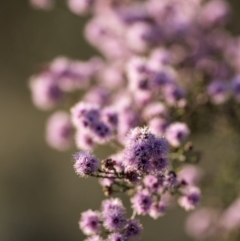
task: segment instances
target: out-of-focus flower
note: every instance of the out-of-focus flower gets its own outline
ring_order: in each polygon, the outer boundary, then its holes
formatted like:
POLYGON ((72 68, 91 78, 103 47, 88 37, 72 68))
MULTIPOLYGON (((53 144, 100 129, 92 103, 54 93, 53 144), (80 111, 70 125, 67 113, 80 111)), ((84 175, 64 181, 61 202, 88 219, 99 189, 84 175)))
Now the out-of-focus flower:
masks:
POLYGON ((87 211, 86 211, 81 214, 81 218, 79 222, 79 225, 84 234, 89 235, 93 235, 99 233, 101 228, 100 218, 100 214, 98 212, 90 210, 89 210, 87 211))
POLYGON ((188 211, 191 210, 195 209, 195 207, 199 204, 201 195, 200 192, 201 191, 197 188, 192 186, 193 187, 188 187, 185 191, 183 196, 179 198, 178 202, 180 206, 184 208, 184 209, 188 211))
POLYGON ((228 91, 228 87, 227 83, 220 81, 212 81, 208 87, 208 93, 210 98, 213 102, 213 103, 217 104, 221 104, 225 102, 228 99, 229 95, 228 91))
POLYGON ((150 209, 149 214, 153 219, 156 219, 164 215, 166 211, 167 207, 165 202, 160 200, 158 203, 153 203, 150 209))
POLYGON ((128 221, 128 222, 126 226, 125 231, 124 233, 127 238, 130 238, 139 236, 142 230, 142 225, 136 220, 132 220, 128 221))
POLYGON ((166 130, 166 132, 165 134, 168 141, 173 147, 177 147, 182 144, 182 143, 188 136, 190 132, 186 124, 184 123, 177 122, 175 123, 170 124, 166 130))
POLYGON ((237 198, 223 213, 220 217, 219 222, 220 227, 224 228, 227 232, 234 230, 236 230, 240 228, 240 211, 239 213, 240 207, 240 198, 237 198))
POLYGON ((46 139, 49 145, 59 150, 66 150, 71 146, 73 139, 73 128, 71 123, 70 116, 66 113, 62 111, 59 111, 55 113, 48 119, 46 130, 46 139))
POLYGON ((189 215, 187 219, 185 228, 188 235, 198 240, 204 239, 209 237, 214 234, 217 230, 216 225, 218 217, 218 212, 212 209, 208 208, 202 208, 195 211, 189 215))
POLYGON ((63 99, 63 93, 59 87, 58 83, 52 77, 52 76, 47 73, 45 73, 38 76, 33 76, 30 80, 30 87, 32 94, 32 99, 34 104, 39 108, 43 110, 47 110, 51 109, 61 102, 60 101, 63 99))
POLYGON ((149 211, 153 201, 151 196, 149 192, 146 190, 141 190, 143 191, 139 191, 131 200, 132 206, 134 210, 135 210, 137 214, 142 215, 146 215, 149 211))

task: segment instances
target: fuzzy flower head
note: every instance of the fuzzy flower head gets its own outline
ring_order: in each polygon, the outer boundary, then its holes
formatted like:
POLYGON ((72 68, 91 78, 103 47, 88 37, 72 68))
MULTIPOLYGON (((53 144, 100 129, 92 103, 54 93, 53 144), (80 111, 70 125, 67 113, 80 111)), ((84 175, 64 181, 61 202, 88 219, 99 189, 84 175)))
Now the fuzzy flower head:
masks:
POLYGON ((89 211, 86 211, 81 214, 81 218, 79 222, 79 226, 81 230, 82 230, 84 234, 89 235, 93 235, 99 233, 101 228, 100 219, 100 214, 97 212, 91 210, 87 210, 89 211))
POLYGON ((154 173, 163 173, 167 170, 168 164, 168 159, 164 156, 158 156, 160 157, 155 157, 151 159, 151 172, 154 173))
POLYGON ((112 137, 112 132, 109 126, 104 123, 105 122, 99 121, 95 123, 94 124, 92 127, 91 132, 95 141, 100 144, 105 143, 112 137))
POLYGON ((146 142, 150 144, 153 142, 154 138, 154 136, 150 131, 148 127, 142 127, 144 128, 137 127, 133 129, 132 128, 128 135, 126 141, 126 145, 127 147, 135 144, 136 143, 146 142))
POLYGON ((124 233, 127 238, 133 238, 139 236, 142 231, 142 229, 143 229, 141 224, 136 220, 129 220, 127 223, 125 230, 125 232, 124 233))
POLYGON ((176 147, 180 146, 183 141, 187 138, 190 133, 190 132, 186 124, 184 123, 177 122, 170 124, 166 131, 165 136, 166 134, 166 138, 170 144, 174 147, 176 147))
POLYGON ((84 102, 80 102, 71 108, 71 113, 72 121, 75 127, 78 128, 91 128, 99 121, 100 115, 100 110, 98 105, 88 103, 84 102))
POLYGON ((167 206, 165 202, 161 200, 157 203, 153 203, 150 209, 149 214, 153 219, 156 219, 162 216, 166 213, 167 206))
POLYGON ((149 171, 151 166, 150 165, 151 152, 151 148, 149 144, 144 142, 140 143, 136 143, 125 150, 125 156, 123 164, 127 169, 131 168, 136 170, 140 170, 146 172, 148 172, 149 171))
POLYGON ((131 197, 131 201, 133 209, 135 210, 138 215, 146 215, 149 211, 153 201, 151 196, 149 192, 146 190, 140 190, 132 199, 131 197))
POLYGON ((121 209, 116 209, 117 208, 113 209, 110 209, 112 210, 106 213, 105 211, 103 218, 103 225, 107 230, 112 231, 117 231, 123 228, 126 222, 126 219, 124 214, 121 209))
POLYGON ((191 187, 187 189, 187 190, 183 196, 179 198, 178 202, 181 207, 182 207, 187 211, 195 209, 195 207, 199 204, 201 195, 200 190, 196 187, 191 187))
POLYGON ((108 213, 113 211, 116 210, 117 210, 117 212, 125 213, 125 207, 123 205, 122 201, 118 198, 110 198, 112 199, 107 199, 102 202, 101 211, 102 209, 102 214, 103 216, 108 215, 108 213))
POLYGON ((150 192, 154 192, 154 193, 158 192, 158 190, 162 188, 164 183, 164 176, 148 175, 146 175, 143 180, 143 182, 146 188, 148 188, 150 192))
POLYGON ((160 138, 153 135, 147 127, 142 128, 136 128, 132 129, 127 137, 126 142, 126 147, 124 151, 125 156, 123 160, 123 165, 128 169, 139 170, 145 173, 147 173, 151 171, 155 172, 164 171, 167 165, 167 161, 166 157, 168 152, 168 143, 164 138, 160 138))
POLYGON ((79 175, 83 177, 84 176, 95 173, 98 170, 99 160, 87 151, 82 151, 84 152, 79 152, 74 155, 74 162, 75 160, 74 166, 75 172, 79 175))

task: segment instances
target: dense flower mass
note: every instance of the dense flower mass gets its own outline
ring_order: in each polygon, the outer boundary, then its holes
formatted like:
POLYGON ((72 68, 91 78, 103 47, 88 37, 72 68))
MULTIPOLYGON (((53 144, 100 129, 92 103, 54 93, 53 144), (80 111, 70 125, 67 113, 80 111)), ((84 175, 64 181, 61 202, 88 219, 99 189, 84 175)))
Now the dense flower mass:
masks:
MULTIPOLYGON (((81 16, 90 15, 84 31, 86 40, 99 51, 102 57, 94 57, 86 61, 75 60, 64 57, 56 57, 41 71, 33 75, 29 82, 33 102, 40 110, 52 110, 63 105, 69 107, 69 113, 55 111, 48 121, 46 130, 46 138, 49 145, 59 150, 67 150, 75 142, 78 151, 73 158, 75 172, 81 177, 97 177, 104 193, 109 198, 103 201, 99 211, 88 210, 81 215, 79 226, 83 233, 89 236, 85 241, 127 241, 140 235, 143 228, 136 216, 148 215, 155 220, 163 216, 176 200, 181 207, 188 211, 195 209, 201 201, 201 190, 198 186, 204 174, 202 170, 194 165, 200 161, 201 155, 189 140, 190 134, 210 128, 215 122, 214 116, 218 113, 226 114, 228 123, 239 131, 240 78, 239 74, 240 52, 240 38, 232 36, 225 27, 231 12, 229 4, 223 0, 66 0, 67 6, 72 13, 81 16), (130 219, 121 200, 112 196, 120 192, 129 194, 133 214, 130 219), (113 153, 100 160, 93 154, 98 145, 109 145, 113 153)), ((219 234, 228 237, 233 233, 240 238, 240 221, 238 192, 231 195, 237 200, 215 202, 218 209, 208 207, 197 210, 189 216, 186 226, 187 233, 197 239, 219 238, 219 234)), ((49 0, 30 0, 31 4, 36 8, 49 10, 58 2, 49 0)), ((229 182, 229 177, 221 178, 223 186, 229 182)), ((210 197, 210 207, 215 199, 210 197)), ((236 179, 240 180, 240 175, 235 174, 236 179)))

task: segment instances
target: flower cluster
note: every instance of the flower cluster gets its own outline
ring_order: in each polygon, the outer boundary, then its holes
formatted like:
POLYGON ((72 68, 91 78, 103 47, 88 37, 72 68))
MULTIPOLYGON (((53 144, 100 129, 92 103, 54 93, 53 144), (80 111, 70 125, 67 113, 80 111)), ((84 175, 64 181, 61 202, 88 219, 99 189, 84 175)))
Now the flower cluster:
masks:
MULTIPOLYGON (((192 166, 186 166, 179 175, 172 170, 168 160, 169 152, 168 144, 165 138, 156 136, 146 127, 141 128, 137 127, 130 131, 126 138, 122 151, 101 161, 87 151, 78 152, 74 156, 74 167, 77 174, 84 177, 91 176, 100 178, 100 182, 106 195, 112 195, 118 192, 127 192, 131 191, 131 202, 133 211, 133 215, 148 215, 155 219, 164 215, 167 209, 171 204, 170 199, 172 199, 173 195, 178 196, 179 205, 186 210, 192 210, 199 204, 201 195, 199 190, 196 186, 199 172, 192 166)), ((93 226, 94 234, 98 233, 100 229, 95 220, 98 218, 102 220, 104 228, 111 232, 115 232, 124 228, 126 224, 126 219, 123 215, 124 208, 118 199, 111 199, 103 202, 101 218, 97 214, 90 211, 84 213, 80 222, 80 227, 86 235, 92 234, 89 230, 89 226, 85 224, 85 216, 87 216, 89 221, 93 226)), ((125 240, 135 235, 129 235, 125 236, 125 240)), ((111 234, 112 237, 117 234, 111 234)))
POLYGON ((95 211, 89 210, 81 214, 81 217, 79 222, 79 226, 83 233, 90 236, 86 241, 100 241, 104 240, 99 236, 104 229, 108 235, 106 241, 126 241, 132 238, 139 236, 142 230, 142 226, 139 221, 133 218, 126 219, 126 211, 120 199, 116 198, 110 198, 112 199, 107 199, 103 201, 101 207, 101 211, 95 211))
MULTIPOLYGON (((144 0, 66 0, 69 10, 79 16, 91 15, 86 25, 84 34, 88 42, 101 53, 102 57, 94 57, 87 61, 74 60, 64 57, 59 57, 43 66, 42 70, 31 77, 29 84, 34 104, 42 110, 51 110, 63 105, 70 110, 70 114, 58 111, 51 116, 47 124, 46 138, 51 147, 61 150, 66 150, 74 143, 79 151, 73 156, 75 172, 82 177, 97 177, 107 197, 121 191, 129 194, 133 215, 129 220, 125 215, 125 209, 119 199, 111 199, 103 201, 100 212, 90 210, 83 213, 79 224, 84 234, 89 235, 87 241, 102 241, 101 231, 105 230, 108 235, 107 241, 126 241, 133 237, 138 236, 143 227, 135 219, 135 215, 148 215, 155 219, 163 215, 177 197, 179 205, 188 211, 194 209, 200 202, 201 190, 197 187, 202 176, 202 171, 194 165, 199 161, 200 156, 189 140, 189 134, 207 127, 205 113, 211 116, 222 110, 228 116, 230 123, 239 129, 240 116, 237 110, 240 99, 240 77, 239 73, 240 53, 240 38, 233 36, 224 28, 232 10, 225 0, 144 0), (94 152, 97 145, 108 145, 116 151, 102 160, 95 157, 94 152)), ((228 225, 218 220, 219 212, 206 208, 197 211, 190 216, 187 226, 188 233, 197 238, 215 234, 215 229, 232 230, 239 226, 239 215, 234 215, 234 210, 239 206, 237 202, 220 216, 230 221, 228 225)), ((50 9, 56 2, 52 0, 30 0, 35 8, 50 9)))

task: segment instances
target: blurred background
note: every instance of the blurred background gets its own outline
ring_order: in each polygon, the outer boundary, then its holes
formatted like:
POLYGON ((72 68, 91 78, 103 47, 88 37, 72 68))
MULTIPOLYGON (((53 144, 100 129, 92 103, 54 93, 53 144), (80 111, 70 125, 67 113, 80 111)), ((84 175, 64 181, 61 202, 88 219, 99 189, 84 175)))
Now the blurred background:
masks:
MULTIPOLYGON (((83 40, 82 33, 85 20, 70 13, 64 5, 62 1, 58 1, 57 7, 52 11, 45 12, 32 9, 27 0, 0 0, 0 108, 1 118, 0 133, 2 138, 0 142, 0 158, 1 162, 0 175, 0 241, 63 241, 67 240, 76 241, 85 239, 78 227, 78 222, 81 212, 89 208, 98 209, 101 201, 104 197, 100 187, 95 179, 80 179, 75 175, 72 165, 71 158, 72 152, 60 153, 47 146, 44 139, 45 120, 50 114, 38 111, 32 104, 28 87, 28 79, 42 63, 47 62, 60 55, 64 55, 72 58, 87 59, 96 52, 83 40)), ((146 241, 164 240, 186 241, 190 240, 184 233, 184 221, 186 213, 178 208, 170 210, 164 218, 154 221, 149 218, 143 219, 145 230, 142 239, 146 241)), ((214 168, 213 160, 215 161, 230 155, 235 149, 236 138, 231 132, 218 133, 209 138, 209 135, 194 136, 197 148, 205 151, 202 165, 214 168), (223 142, 226 150, 222 148, 223 142)), ((240 33, 240 2, 236 0, 231 1, 234 12, 229 27, 235 34, 240 33)))

